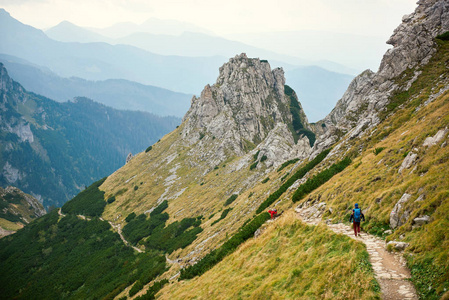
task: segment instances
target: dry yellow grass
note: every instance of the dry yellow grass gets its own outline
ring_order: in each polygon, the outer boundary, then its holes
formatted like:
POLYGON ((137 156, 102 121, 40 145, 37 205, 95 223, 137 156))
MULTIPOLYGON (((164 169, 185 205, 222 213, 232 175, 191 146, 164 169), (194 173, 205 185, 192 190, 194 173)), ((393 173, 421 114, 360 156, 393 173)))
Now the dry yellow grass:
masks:
POLYGON ((0 218, 0 228, 2 228, 6 230, 12 231, 16 231, 24 227, 23 226, 23 225, 19 223, 16 223, 3 219, 4 218, 0 218))
POLYGON ((316 226, 308 226, 297 219, 294 212, 289 211, 274 222, 267 225, 262 235, 245 243, 234 252, 213 268, 201 276, 191 280, 173 283, 164 288, 157 297, 161 299, 319 299, 376 299, 378 294, 372 271, 367 260, 368 256, 364 245, 345 236, 336 234, 329 230, 324 225, 316 226))

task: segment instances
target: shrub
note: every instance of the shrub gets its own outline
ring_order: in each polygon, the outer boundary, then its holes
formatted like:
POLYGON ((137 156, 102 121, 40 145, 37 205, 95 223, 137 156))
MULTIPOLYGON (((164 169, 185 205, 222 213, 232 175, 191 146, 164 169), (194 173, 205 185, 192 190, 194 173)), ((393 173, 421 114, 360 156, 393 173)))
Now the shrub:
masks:
POLYGON ((446 32, 442 34, 437 36, 436 38, 444 41, 449 41, 449 31, 446 32))
POLYGON ((214 225, 226 217, 228 213, 232 210, 232 208, 228 208, 224 210, 223 210, 221 214, 220 218, 213 222, 211 225, 212 226, 214 225))
POLYGON ((301 114, 302 110, 296 98, 295 98, 293 89, 287 85, 284 85, 284 93, 289 97, 290 101, 290 112, 292 116, 292 122, 289 126, 289 128, 292 133, 295 143, 296 143, 301 135, 306 135, 309 140, 310 145, 312 148, 316 139, 315 134, 311 131, 305 128, 304 127, 303 121, 301 118, 301 114))
POLYGON ((136 282, 130 290, 129 292, 129 296, 131 297, 133 296, 143 288, 144 284, 139 280, 136 281, 136 282))
POLYGON ((277 172, 279 172, 289 165, 293 164, 299 161, 299 158, 295 158, 297 159, 293 159, 283 163, 277 170, 277 172))
POLYGON ((253 155, 253 159, 254 161, 257 160, 258 156, 260 152, 260 150, 256 152, 257 153, 253 155))
POLYGON ((297 189, 293 195, 292 200, 294 202, 296 202, 303 198, 306 195, 326 182, 332 178, 336 174, 342 171, 351 163, 351 158, 347 157, 340 162, 334 164, 327 169, 322 171, 313 177, 309 179, 297 189))
POLYGON ((224 206, 228 206, 229 205, 237 199, 238 195, 239 194, 234 194, 230 196, 225 202, 224 206))
POLYGON ((128 223, 136 217, 136 216, 135 212, 130 213, 125 219, 127 223, 128 221, 128 223))
POLYGON ((152 146, 150 146, 145 150, 145 154, 146 153, 152 150, 152 146))
POLYGON ((139 187, 137 185, 135 186, 134 187, 134 191, 137 191, 139 187))
POLYGON ((196 218, 185 218, 179 222, 179 220, 171 224, 164 228, 159 228, 155 229, 145 242, 146 247, 152 249, 164 251, 170 253, 179 248, 184 248, 192 243, 196 238, 199 233, 202 232, 201 223, 201 216, 196 218))
POLYGON ((254 161, 254 163, 250 165, 250 170, 252 170, 256 168, 258 164, 257 160, 255 163, 254 161))
POLYGON ((89 186, 89 187, 82 191, 70 201, 65 204, 62 208, 63 213, 68 214, 77 214, 94 217, 95 216, 100 216, 103 212, 106 205, 106 201, 104 199, 104 192, 99 190, 99 186, 105 181, 107 177, 105 177, 89 186))
POLYGON ((265 162, 263 161, 267 160, 267 156, 265 155, 264 154, 260 160, 260 162, 265 162))
POLYGON ((377 147, 379 148, 375 148, 373 151, 373 152, 376 156, 386 148, 384 147, 377 147))
POLYGON ((147 291, 147 293, 143 295, 136 298, 134 299, 137 300, 151 300, 155 299, 155 295, 161 290, 163 286, 169 282, 167 279, 163 279, 163 280, 155 282, 147 291))
POLYGON ((270 219, 270 215, 265 212, 255 217, 251 222, 250 222, 244 226, 242 226, 240 230, 228 240, 220 247, 212 251, 208 254, 196 264, 188 267, 181 270, 181 274, 178 280, 186 279, 190 279, 196 276, 200 275, 204 273, 222 260, 223 258, 237 249, 238 246, 251 237, 253 237, 256 230, 264 223, 269 219, 270 219))
POLYGON ((269 181, 271 179, 268 177, 266 178, 263 180, 262 179, 262 184, 263 184, 269 181))
POLYGON ((256 211, 256 213, 260 213, 267 208, 279 198, 292 184, 302 177, 309 171, 321 162, 327 155, 331 149, 328 149, 322 152, 305 166, 296 171, 294 175, 290 178, 277 190, 273 193, 260 205, 256 211))
POLYGON ((114 202, 115 202, 116 199, 115 196, 111 196, 113 197, 108 198, 107 203, 110 204, 114 202))

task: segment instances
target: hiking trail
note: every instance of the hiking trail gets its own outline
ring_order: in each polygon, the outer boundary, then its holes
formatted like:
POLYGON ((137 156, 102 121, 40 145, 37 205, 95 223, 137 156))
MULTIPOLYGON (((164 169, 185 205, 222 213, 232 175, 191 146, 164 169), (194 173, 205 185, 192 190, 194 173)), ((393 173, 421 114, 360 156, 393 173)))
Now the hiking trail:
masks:
POLYGON ((135 250, 140 253, 143 253, 144 251, 130 244, 124 237, 122 233, 121 226, 120 224, 115 225, 110 221, 107 222, 117 231, 117 232, 125 245, 131 247, 135 250))
MULTIPOLYGON (((405 260, 401 254, 388 252, 385 246, 385 242, 380 239, 363 231, 358 237, 354 237, 354 232, 351 225, 340 223, 337 224, 327 224, 328 227, 336 233, 344 234, 365 244, 369 255, 370 262, 372 265, 376 279, 380 285, 383 300, 393 300, 400 299, 415 300, 419 299, 414 286, 409 280, 411 276, 406 264, 405 260)), ((316 217, 314 214, 310 214, 310 210, 306 209, 298 208, 295 210, 301 219, 308 224, 316 225, 323 221, 320 217, 316 217)))

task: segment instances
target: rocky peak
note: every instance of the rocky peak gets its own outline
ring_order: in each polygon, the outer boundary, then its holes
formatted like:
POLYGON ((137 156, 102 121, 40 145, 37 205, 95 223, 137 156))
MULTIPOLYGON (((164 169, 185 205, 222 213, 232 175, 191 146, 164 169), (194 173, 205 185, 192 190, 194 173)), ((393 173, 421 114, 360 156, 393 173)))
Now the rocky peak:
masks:
POLYGON ((390 100, 390 95, 396 90, 407 90, 420 73, 416 71, 410 81, 400 86, 394 80, 405 70, 428 63, 430 59, 436 50, 435 37, 449 30, 449 2, 445 0, 423 0, 418 2, 418 6, 413 14, 404 16, 402 22, 387 42, 394 47, 388 50, 383 58, 378 73, 367 70, 354 79, 331 113, 322 121, 324 132, 316 144, 316 153, 336 140, 337 133, 349 132, 350 137, 354 138, 362 133, 365 129, 371 128, 379 123, 378 113, 385 110, 390 100))
POLYGON ((429 60, 435 51, 435 37, 449 30, 449 2, 446 0, 419 0, 417 9, 412 14, 406 15, 402 18, 402 23, 397 27, 387 43, 393 46, 384 56, 378 74, 383 78, 390 79, 399 75, 408 68, 412 68, 419 64, 426 64, 429 60))
POLYGON ((272 69, 267 61, 249 58, 243 53, 232 58, 220 68, 220 72, 215 85, 206 85, 199 98, 193 96, 191 107, 183 120, 182 139, 192 145, 198 142, 216 146, 215 156, 225 158, 225 152, 242 155, 253 149, 269 136, 270 132, 280 124, 286 124, 290 131, 290 137, 285 137, 295 142, 289 143, 292 148, 299 138, 303 137, 301 129, 311 133, 309 124, 295 93, 285 85, 284 71, 280 68, 272 69))

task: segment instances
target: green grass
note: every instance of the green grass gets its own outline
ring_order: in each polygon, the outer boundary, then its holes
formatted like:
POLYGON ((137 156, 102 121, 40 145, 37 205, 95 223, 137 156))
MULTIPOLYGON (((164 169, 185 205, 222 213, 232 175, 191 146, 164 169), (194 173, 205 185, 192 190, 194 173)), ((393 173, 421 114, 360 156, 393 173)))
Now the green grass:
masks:
POLYGON ((104 192, 99 190, 99 186, 107 179, 104 178, 94 183, 76 196, 70 201, 65 204, 62 208, 62 212, 66 214, 77 214, 94 217, 95 216, 99 216, 103 213, 106 202, 104 198, 104 192))
POLYGON ((344 235, 337 235, 324 226, 308 226, 300 222, 293 212, 288 212, 279 218, 277 222, 267 224, 262 234, 256 238, 248 240, 201 276, 166 286, 157 296, 161 299, 181 299, 188 298, 192 295, 200 299, 380 299, 380 288, 374 277, 373 271, 364 245, 344 235))

